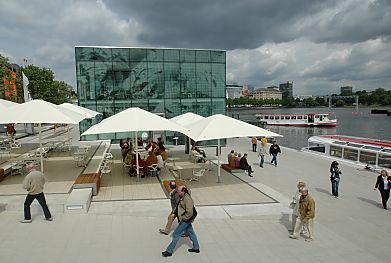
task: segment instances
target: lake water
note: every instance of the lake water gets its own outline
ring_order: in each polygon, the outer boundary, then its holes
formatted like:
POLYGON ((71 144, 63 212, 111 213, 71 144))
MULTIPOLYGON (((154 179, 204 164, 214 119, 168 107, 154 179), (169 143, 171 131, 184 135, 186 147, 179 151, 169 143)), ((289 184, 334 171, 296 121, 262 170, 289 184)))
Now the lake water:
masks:
MULTIPOLYGON (((278 144, 292 148, 298 149, 307 146, 307 139, 312 136, 319 135, 346 135, 378 139, 387 140, 391 141, 391 116, 372 114, 370 112, 372 108, 363 108, 359 109, 360 114, 355 116, 351 113, 356 109, 352 108, 333 108, 332 110, 338 120, 336 128, 302 127, 280 126, 267 126, 266 128, 271 130, 284 136, 283 138, 278 138, 278 144)), ((260 113, 282 114, 313 113, 327 113, 329 108, 290 108, 268 109, 251 109, 245 108, 243 109, 229 109, 227 115, 232 117, 232 114, 238 114, 240 119, 246 121, 256 121, 255 114, 260 113)), ((385 109, 391 110, 390 108, 382 108, 385 109)))

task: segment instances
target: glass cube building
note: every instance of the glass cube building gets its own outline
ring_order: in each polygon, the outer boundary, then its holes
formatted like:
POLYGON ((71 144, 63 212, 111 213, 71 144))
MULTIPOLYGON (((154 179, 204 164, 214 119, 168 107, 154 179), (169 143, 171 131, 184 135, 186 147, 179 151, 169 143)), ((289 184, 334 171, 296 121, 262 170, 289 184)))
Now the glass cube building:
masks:
MULTIPOLYGON (((129 107, 138 107, 166 118, 171 118, 187 112, 192 112, 206 117, 217 113, 225 114, 226 108, 226 52, 221 50, 160 49, 150 48, 131 48, 76 46, 75 51, 78 100, 79 105, 103 113, 102 118, 106 118, 129 107)), ((82 140, 109 139, 117 141, 121 138, 129 137, 129 134, 114 133, 101 135, 83 136, 82 140)), ((101 119, 84 121, 79 125, 81 133, 101 119)), ((168 143, 172 142, 172 137, 179 137, 179 143, 184 140, 184 136, 166 131, 165 136, 168 143)))

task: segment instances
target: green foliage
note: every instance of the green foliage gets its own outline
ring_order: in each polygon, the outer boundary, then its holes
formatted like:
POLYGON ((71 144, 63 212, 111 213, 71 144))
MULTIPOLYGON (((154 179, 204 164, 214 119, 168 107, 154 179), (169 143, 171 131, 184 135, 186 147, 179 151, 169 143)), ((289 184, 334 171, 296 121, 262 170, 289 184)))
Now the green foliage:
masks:
POLYGON ((338 107, 342 107, 345 106, 345 101, 340 99, 338 100, 334 103, 334 106, 338 107))
MULTIPOLYGON (((29 80, 28 88, 31 95, 33 99, 40 99, 57 104, 61 104, 70 100, 73 94, 73 90, 71 86, 62 81, 58 81, 54 80, 54 73, 51 69, 45 68, 41 68, 34 65, 29 65, 25 67, 22 67, 15 81, 17 88, 17 98, 9 98, 12 100, 18 102, 24 102, 23 84, 22 77, 22 71, 29 80)), ((8 69, 9 65, 8 58, 4 57, 0 55, 0 97, 5 88, 3 78, 11 79, 13 77, 8 69)))

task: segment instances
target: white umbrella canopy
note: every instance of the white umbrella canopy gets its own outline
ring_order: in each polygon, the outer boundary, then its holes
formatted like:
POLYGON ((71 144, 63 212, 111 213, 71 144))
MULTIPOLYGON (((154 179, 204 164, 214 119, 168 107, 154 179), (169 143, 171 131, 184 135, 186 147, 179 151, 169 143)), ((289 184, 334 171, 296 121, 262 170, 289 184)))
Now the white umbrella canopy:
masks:
POLYGON ((206 118, 196 114, 195 114, 191 112, 188 112, 181 115, 179 115, 170 119, 170 121, 176 122, 175 123, 185 127, 194 123, 197 121, 204 119, 206 118))
POLYGON ((174 123, 169 120, 147 111, 141 109, 137 107, 132 107, 134 108, 129 108, 110 117, 103 120, 99 123, 93 126, 83 133, 82 135, 104 134, 105 133, 141 131, 177 131, 182 132, 188 130, 180 125, 174 123))
POLYGON ((60 104, 59 106, 73 111, 83 115, 86 115, 88 119, 89 118, 93 118, 101 113, 88 109, 83 107, 68 103, 62 103, 64 104, 60 104))
POLYGON ((196 141, 200 141, 218 139, 241 137, 257 136, 274 137, 283 137, 281 135, 247 123, 221 114, 217 114, 211 116, 188 125, 189 131, 183 133, 196 141))
MULTIPOLYGON (((83 133, 82 135, 104 134, 107 133, 133 132, 135 133, 139 131, 174 131, 183 132, 187 130, 187 129, 169 120, 147 111, 141 109, 137 107, 132 107, 134 108, 129 108, 110 117, 103 120, 99 123, 93 126, 83 133)), ((137 175, 139 181, 138 150, 136 146, 136 153, 137 175)))
POLYGON ((195 141, 200 141, 211 140, 218 139, 218 182, 220 182, 220 139, 240 137, 258 136, 273 137, 282 137, 282 135, 272 132, 236 119, 221 114, 217 114, 198 121, 186 127, 190 130, 183 133, 191 138, 195 141))
MULTIPOLYGON (((0 123, 38 123, 41 128, 41 123, 47 123, 54 124, 58 123, 75 124, 86 118, 86 116, 64 108, 60 107, 57 105, 41 100, 33 100, 9 108, 5 114, 0 114, 0 123)), ((40 149, 42 149, 41 130, 39 128, 39 133, 40 149)), ((42 153, 41 156, 41 171, 43 171, 43 166, 42 153)))
POLYGON ((20 104, 14 102, 2 99, 0 99, 0 107, 2 107, 3 106, 8 108, 11 107, 18 105, 20 104))

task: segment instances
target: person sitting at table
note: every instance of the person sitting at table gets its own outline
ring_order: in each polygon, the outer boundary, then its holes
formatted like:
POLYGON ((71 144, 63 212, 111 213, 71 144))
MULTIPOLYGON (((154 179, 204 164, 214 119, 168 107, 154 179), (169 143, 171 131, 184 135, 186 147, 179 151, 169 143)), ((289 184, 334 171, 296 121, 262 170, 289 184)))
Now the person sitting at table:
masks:
POLYGON ((130 150, 129 146, 127 142, 123 142, 123 144, 121 148, 121 154, 123 158, 123 162, 125 162, 125 159, 127 154, 130 150))
POLYGON ((228 155, 228 164, 231 164, 231 160, 234 155, 234 150, 231 150, 229 154, 228 155))
POLYGON ((164 143, 161 137, 158 138, 157 147, 158 145, 161 150, 165 149, 164 144, 164 143))
POLYGON ((201 163, 205 163, 206 162, 205 158, 201 155, 200 154, 200 153, 196 151, 195 146, 192 146, 191 152, 193 159, 194 157, 195 162, 201 163))
MULTIPOLYGON (((138 154, 138 158, 139 172, 142 173, 141 178, 144 178, 147 173, 148 169, 146 165, 146 163, 140 156, 140 154, 138 154)), ((129 174, 130 176, 135 175, 137 175, 136 166, 137 165, 136 158, 136 154, 133 154, 132 165, 132 173, 131 175, 129 171, 129 174)))
POLYGON ((192 143, 192 148, 193 146, 196 152, 197 150, 198 154, 199 154, 203 156, 205 159, 206 157, 206 155, 204 151, 199 149, 196 145, 195 143, 196 142, 192 143))
POLYGON ((147 167, 158 163, 158 160, 155 154, 151 151, 148 152, 148 157, 147 157, 145 162, 147 167))
POLYGON ((239 152, 235 160, 235 166, 236 168, 240 168, 240 162, 241 158, 242 158, 240 153, 239 152))
POLYGON ((168 154, 163 146, 163 149, 160 149, 160 154, 162 157, 163 161, 166 161, 168 158, 168 154))
POLYGON ((137 144, 138 148, 139 146, 143 146, 143 141, 141 137, 140 136, 137 140, 137 144))
POLYGON ((158 171, 159 171, 164 167, 164 163, 163 159, 161 155, 157 155, 156 158, 157 156, 158 171))

